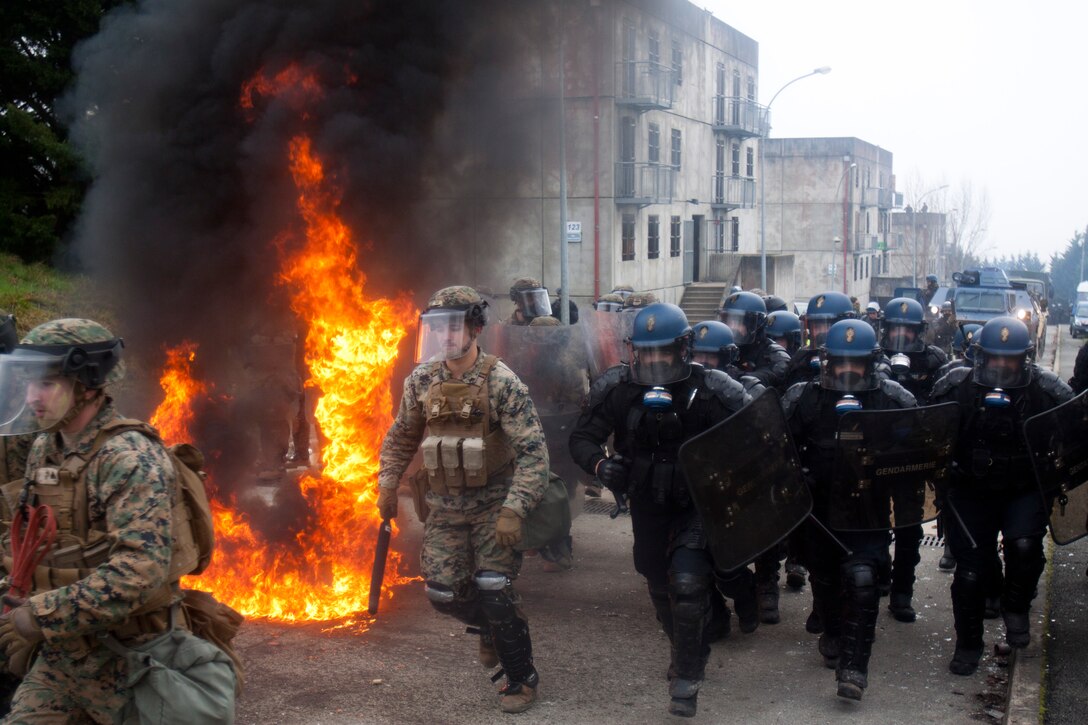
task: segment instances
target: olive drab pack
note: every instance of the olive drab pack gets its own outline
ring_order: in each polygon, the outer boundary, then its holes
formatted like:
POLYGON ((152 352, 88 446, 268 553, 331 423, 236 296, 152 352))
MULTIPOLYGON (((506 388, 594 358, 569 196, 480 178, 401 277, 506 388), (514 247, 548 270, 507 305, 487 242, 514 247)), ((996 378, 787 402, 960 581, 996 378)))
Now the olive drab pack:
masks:
POLYGON ((490 477, 501 471, 512 463, 515 455, 500 428, 492 429, 487 383, 491 371, 499 360, 495 355, 486 355, 480 380, 476 385, 457 380, 434 381, 431 385, 423 402, 423 408, 428 434, 420 446, 427 487, 441 495, 467 488, 484 487, 490 477))
MULTIPOLYGON (((100 431, 86 456, 71 456, 59 467, 40 467, 33 480, 8 482, 2 489, 7 511, 16 512, 25 488, 31 486, 39 504, 48 504, 53 510, 57 523, 57 538, 54 547, 34 572, 32 590, 43 591, 68 585, 86 577, 95 568, 107 560, 112 544, 105 529, 90 527, 85 473, 88 466, 110 438, 127 431, 136 431, 156 441, 161 439, 150 425, 134 419, 120 419, 110 423, 100 431)), ((209 565, 214 547, 213 522, 201 471, 203 457, 195 447, 183 444, 166 449, 176 470, 177 483, 172 502, 172 550, 167 580, 133 615, 139 615, 169 606, 173 595, 172 585, 185 575, 200 573, 209 565)), ((5 549, 4 563, 10 572, 12 563, 9 547, 5 549)))

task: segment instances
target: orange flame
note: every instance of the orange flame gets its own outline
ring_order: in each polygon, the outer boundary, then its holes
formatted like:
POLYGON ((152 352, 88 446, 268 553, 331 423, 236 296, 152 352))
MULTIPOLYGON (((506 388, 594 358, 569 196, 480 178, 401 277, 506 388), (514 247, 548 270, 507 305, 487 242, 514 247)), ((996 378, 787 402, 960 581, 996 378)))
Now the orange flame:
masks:
MULTIPOLYGON (((311 376, 306 385, 321 391, 315 414, 323 439, 321 476, 304 475, 298 485, 312 512, 310 528, 300 531, 289 546, 268 541, 250 526, 245 516, 213 501, 217 550, 211 566, 199 577, 186 578, 185 586, 207 590, 243 614, 288 621, 344 619, 365 611, 370 590, 370 570, 379 520, 375 503, 380 444, 392 421, 391 373, 400 343, 418 315, 407 294, 395 301, 366 296, 366 277, 357 267, 356 247, 350 231, 337 214, 341 194, 328 178, 307 137, 299 135, 290 142, 290 170, 298 192, 297 206, 305 228, 305 240, 291 252, 281 243, 282 263, 279 282, 289 292, 293 311, 308 324, 304 357, 311 376)), ((152 419, 169 443, 187 438, 194 396, 206 394, 207 388, 187 375, 196 349, 185 344, 172 351, 161 382, 167 395, 152 419)), ((270 80, 260 76, 244 86, 241 105, 252 109, 254 93, 315 92, 313 76, 289 69, 270 80)), ((386 586, 414 581, 401 574, 401 553, 390 550, 386 570, 386 586)), ((388 587, 384 597, 394 596, 388 587)))

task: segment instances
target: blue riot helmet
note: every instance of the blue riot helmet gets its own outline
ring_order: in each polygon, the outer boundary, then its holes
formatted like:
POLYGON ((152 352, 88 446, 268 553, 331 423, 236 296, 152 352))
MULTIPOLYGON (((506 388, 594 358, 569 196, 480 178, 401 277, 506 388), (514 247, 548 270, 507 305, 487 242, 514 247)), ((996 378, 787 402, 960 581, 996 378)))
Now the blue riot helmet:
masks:
POLYGON ((842 320, 832 325, 826 336, 824 345, 820 347, 821 370, 820 375, 820 385, 826 389, 848 392, 876 389, 875 361, 882 355, 872 327, 862 320, 842 320))
POLYGON ((802 321, 807 339, 807 345, 811 348, 817 348, 824 344, 827 333, 831 326, 841 320, 851 319, 857 317, 852 302, 848 296, 842 293, 829 291, 814 296, 809 300, 806 311, 802 321))
POLYGON ((885 307, 883 320, 881 324, 881 346, 887 353, 904 353, 921 352, 926 349, 924 337, 926 325, 923 308, 918 301, 910 298, 900 297, 891 300, 885 307))
POLYGON ((927 286, 931 288, 935 288, 939 286, 939 282, 938 277, 934 274, 928 274, 925 279, 927 286))
POLYGON ((734 334, 728 326, 719 321, 704 321, 696 324, 693 329, 693 361, 709 368, 723 370, 729 365, 736 361, 738 354, 738 349, 734 341, 734 334))
POLYGON ((665 385, 686 379, 690 374, 692 329, 688 322, 685 314, 678 306, 667 303, 652 303, 638 312, 633 321, 632 335, 628 340, 632 382, 643 385, 665 385))
POLYGON ((766 336, 776 343, 782 346, 791 355, 801 348, 802 340, 802 335, 800 318, 793 313, 783 310, 779 310, 770 313, 767 318, 765 329, 766 336))
POLYGON ((982 325, 974 323, 967 323, 958 326, 953 340, 952 346, 953 352, 959 355, 969 362, 973 362, 974 357, 972 347, 972 345, 982 325))
POLYGON ((763 338, 763 329, 767 313, 765 303, 761 297, 751 292, 740 291, 732 293, 725 298, 719 311, 720 321, 728 325, 733 332, 735 342, 739 347, 757 342, 763 338))
POLYGON ((766 309, 768 314, 778 311, 787 311, 789 307, 788 303, 782 298, 776 295, 770 294, 763 297, 766 309))
POLYGON ((974 337, 973 350, 974 381, 981 386, 1000 388, 1014 388, 1027 386, 1032 377, 1032 367, 1029 363, 1029 357, 1035 350, 1025 324, 1014 317, 1002 316, 987 321, 974 337))

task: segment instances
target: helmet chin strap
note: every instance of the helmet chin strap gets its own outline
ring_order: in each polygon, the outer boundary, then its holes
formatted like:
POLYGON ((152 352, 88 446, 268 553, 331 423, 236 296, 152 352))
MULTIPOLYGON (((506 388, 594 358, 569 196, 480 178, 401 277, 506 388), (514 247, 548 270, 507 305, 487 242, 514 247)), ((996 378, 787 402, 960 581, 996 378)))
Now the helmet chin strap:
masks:
POLYGON ((97 400, 103 395, 104 391, 100 389, 96 390, 96 395, 89 398, 85 397, 84 393, 88 390, 83 383, 77 380, 74 384, 73 391, 74 403, 62 418, 56 423, 45 430, 50 433, 61 431, 69 425, 88 405, 97 400))

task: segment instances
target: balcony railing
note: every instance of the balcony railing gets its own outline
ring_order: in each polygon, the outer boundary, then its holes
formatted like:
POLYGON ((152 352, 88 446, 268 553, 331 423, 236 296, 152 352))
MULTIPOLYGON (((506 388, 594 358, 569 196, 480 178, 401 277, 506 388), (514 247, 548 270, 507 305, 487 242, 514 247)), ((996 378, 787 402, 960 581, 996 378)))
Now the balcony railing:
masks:
POLYGON ((753 208, 756 200, 756 184, 754 179, 736 176, 726 176, 723 172, 712 176, 712 185, 711 206, 715 208, 725 208, 729 209, 744 208, 753 208))
POLYGON ((616 162, 615 167, 615 203, 620 204, 636 204, 640 206, 671 203, 673 196, 675 181, 675 168, 670 165, 641 162, 616 162))
POLYGON ((864 189, 862 201, 862 206, 872 207, 876 207, 880 209, 889 209, 894 208, 893 204, 897 193, 890 189, 884 189, 872 187, 868 187, 864 189))
POLYGON ((768 126, 767 109, 754 101, 746 98, 720 95, 712 98, 712 126, 714 131, 726 133, 732 136, 743 137, 765 136, 768 126))
POLYGON ((617 65, 617 92, 616 103, 620 105, 633 106, 639 110, 668 109, 674 104, 675 74, 671 67, 652 61, 619 61, 617 65))

